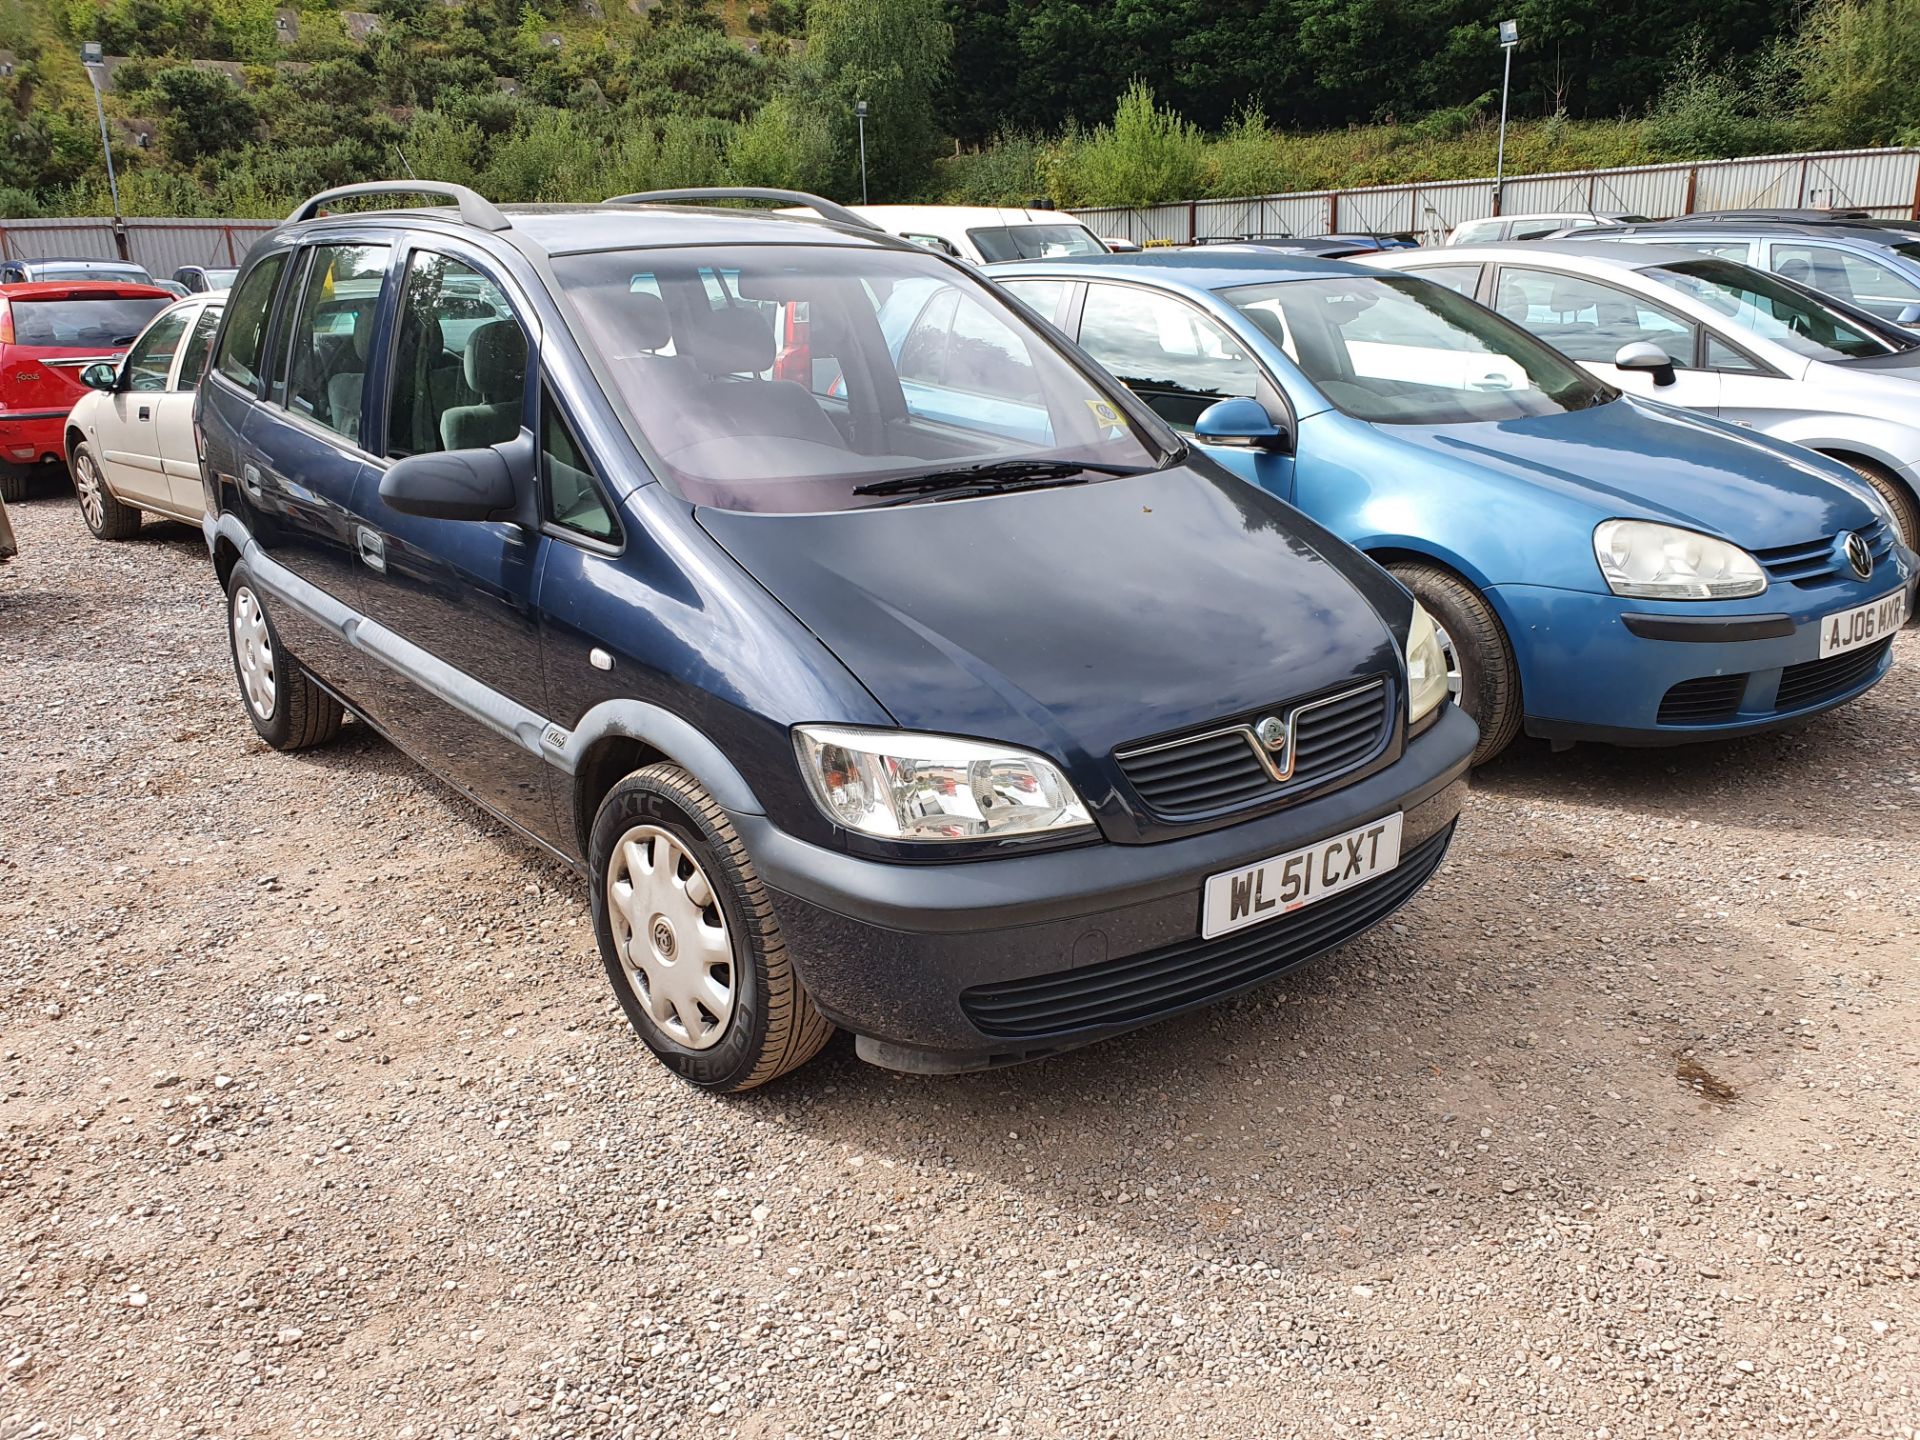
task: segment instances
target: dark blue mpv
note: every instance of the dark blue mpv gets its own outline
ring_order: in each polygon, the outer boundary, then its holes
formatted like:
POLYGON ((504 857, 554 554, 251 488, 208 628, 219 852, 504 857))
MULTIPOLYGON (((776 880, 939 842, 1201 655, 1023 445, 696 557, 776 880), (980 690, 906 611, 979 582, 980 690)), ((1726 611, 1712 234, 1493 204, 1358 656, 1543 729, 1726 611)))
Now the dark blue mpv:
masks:
POLYGON ((746 1089, 804 1062, 841 1024, 870 1061, 927 1072, 1042 1056, 1238 992, 1356 935, 1400 907, 1437 868, 1452 833, 1477 732, 1453 705, 1432 621, 1394 581, 1320 526, 1199 457, 1123 388, 967 268, 879 233, 830 203, 779 192, 694 192, 691 198, 799 200, 823 220, 664 204, 684 191, 578 208, 502 211, 458 186, 354 186, 313 198, 247 257, 198 403, 209 542, 228 595, 234 667, 253 726, 278 749, 329 739, 348 708, 473 799, 586 874, 602 958, 630 1022, 673 1071, 712 1090, 746 1089), (878 316, 896 287, 930 282, 945 319, 918 336, 948 382, 1014 403, 944 418, 911 406, 878 316), (340 214, 322 208, 365 194, 442 194, 452 206, 340 214))

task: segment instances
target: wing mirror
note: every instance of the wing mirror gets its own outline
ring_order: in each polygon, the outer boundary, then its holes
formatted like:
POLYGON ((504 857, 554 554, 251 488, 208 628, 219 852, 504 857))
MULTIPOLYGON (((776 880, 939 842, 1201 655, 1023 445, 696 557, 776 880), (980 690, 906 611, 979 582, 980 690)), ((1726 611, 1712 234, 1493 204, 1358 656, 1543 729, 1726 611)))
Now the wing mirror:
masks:
POLYGON ((1664 387, 1675 383, 1675 368, 1671 357, 1658 346, 1646 341, 1630 343, 1620 348, 1614 359, 1615 366, 1622 370, 1646 372, 1650 375, 1655 386, 1664 387))
POLYGON ((112 392, 118 389, 119 375, 117 366, 108 362, 98 362, 86 367, 80 374, 81 382, 93 389, 105 392, 112 392))
POLYGON ((1913 326, 1920 325, 1920 303, 1906 305, 1902 308, 1897 317, 1897 323, 1903 326, 1913 326))
POLYGON ((384 502, 398 513, 447 520, 527 522, 522 496, 530 496, 533 455, 531 434, 523 430, 515 440, 491 447, 422 453, 400 459, 390 465, 380 480, 379 493, 384 502))
POLYGON ((1195 426, 1196 439, 1205 444, 1285 453, 1291 446, 1291 436, 1286 426, 1275 421, 1262 404, 1252 398, 1236 397, 1216 402, 1200 414, 1195 426))

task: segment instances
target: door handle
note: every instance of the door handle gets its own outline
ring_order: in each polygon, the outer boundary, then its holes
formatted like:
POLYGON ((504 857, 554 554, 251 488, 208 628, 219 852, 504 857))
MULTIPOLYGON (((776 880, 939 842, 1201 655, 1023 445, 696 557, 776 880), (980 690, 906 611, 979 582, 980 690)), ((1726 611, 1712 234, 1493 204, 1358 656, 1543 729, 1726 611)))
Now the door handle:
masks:
POLYGON ((380 573, 385 573, 384 539, 379 533, 363 525, 357 528, 357 542, 360 558, 371 568, 380 573))
POLYGON ((253 462, 247 462, 242 465, 241 480, 242 487, 249 496, 257 500, 263 498, 263 493, 260 470, 253 462))
POLYGON ((149 405, 142 405, 138 407, 138 419, 142 421, 150 420, 151 416, 151 411, 149 405))

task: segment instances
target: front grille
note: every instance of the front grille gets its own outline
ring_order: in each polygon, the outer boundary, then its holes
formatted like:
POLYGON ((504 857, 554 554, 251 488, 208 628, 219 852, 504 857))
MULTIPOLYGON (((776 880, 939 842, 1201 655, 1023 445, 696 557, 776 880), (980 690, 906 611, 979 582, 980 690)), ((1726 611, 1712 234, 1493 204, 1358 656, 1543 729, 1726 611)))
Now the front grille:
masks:
POLYGON ((1196 939, 1135 956, 963 991, 959 1002, 975 1027, 992 1036, 1023 1039, 1146 1023, 1223 997, 1276 976, 1359 935, 1409 901, 1440 864, 1454 829, 1450 826, 1414 846, 1388 874, 1281 919, 1211 940, 1196 939))
POLYGON ((1115 758, 1132 788, 1149 809, 1165 817, 1195 816, 1322 782, 1360 765, 1377 753, 1392 732, 1391 689, 1383 679, 1264 712, 1288 718, 1290 773, 1276 773, 1251 728, 1262 716, 1254 713, 1196 735, 1115 752, 1115 758))
MULTIPOLYGON (((1837 546, 1838 533, 1799 544, 1756 550, 1752 552, 1773 581, 1791 583, 1802 588, 1815 588, 1838 576, 1857 578, 1837 546)), ((1890 556, 1893 544, 1892 532, 1884 521, 1876 520, 1859 530, 1874 558, 1875 570, 1890 556)))
POLYGON ((1787 667, 1782 673, 1775 708, 1783 711, 1796 709, 1850 689, 1862 682, 1873 672, 1891 647, 1892 636, 1871 645, 1823 659, 1787 667))
POLYGON ((1657 723, 1670 725, 1709 724, 1729 719, 1736 713, 1745 690, 1748 678, 1746 673, 1695 678, 1678 683, 1667 691, 1658 708, 1657 723))

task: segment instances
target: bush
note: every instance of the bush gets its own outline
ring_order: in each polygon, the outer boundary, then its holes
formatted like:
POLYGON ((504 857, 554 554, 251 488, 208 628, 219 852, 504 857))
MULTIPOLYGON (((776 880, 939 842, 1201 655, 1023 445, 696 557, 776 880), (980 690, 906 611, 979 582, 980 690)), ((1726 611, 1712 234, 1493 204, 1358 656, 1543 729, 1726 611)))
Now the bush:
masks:
POLYGON ((1791 52, 1801 71, 1809 121, 1826 144, 1849 145, 1911 143, 1920 125, 1920 0, 1817 0, 1807 15, 1791 52))
POLYGON ((777 96, 733 133, 725 156, 735 184, 822 191, 828 187, 833 166, 833 142, 825 121, 816 110, 801 108, 785 96, 777 96))
POLYGON ((1238 197, 1264 195, 1290 188, 1290 178, 1282 157, 1280 141, 1268 125, 1264 110, 1256 103, 1238 112, 1225 133, 1207 148, 1205 194, 1210 197, 1238 197))
POLYGON ((1206 179, 1206 143, 1198 128, 1170 110, 1157 109, 1151 89, 1135 80, 1120 100, 1112 126, 1100 126, 1086 139, 1063 150, 1054 169, 1055 200, 1066 205, 1146 205, 1191 198, 1200 194, 1206 179))
POLYGON ((991 144, 976 152, 944 158, 936 162, 933 190, 940 203, 986 205, 1023 202, 1048 194, 1046 171, 1048 148, 1039 136, 1011 131, 995 138, 991 144))
POLYGON ((1769 152, 1790 147, 1794 140, 1790 125, 1780 118, 1785 108, 1777 95, 1766 93, 1771 87, 1752 83, 1729 67, 1714 67, 1697 43, 1678 60, 1672 79, 1648 120, 1648 140, 1654 151, 1664 159, 1708 159, 1769 152))

